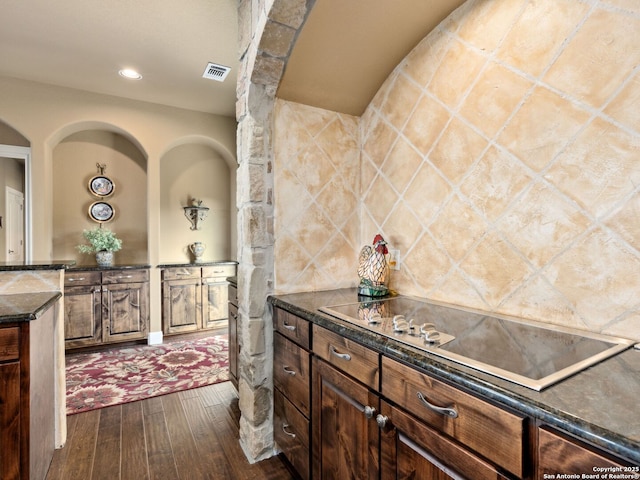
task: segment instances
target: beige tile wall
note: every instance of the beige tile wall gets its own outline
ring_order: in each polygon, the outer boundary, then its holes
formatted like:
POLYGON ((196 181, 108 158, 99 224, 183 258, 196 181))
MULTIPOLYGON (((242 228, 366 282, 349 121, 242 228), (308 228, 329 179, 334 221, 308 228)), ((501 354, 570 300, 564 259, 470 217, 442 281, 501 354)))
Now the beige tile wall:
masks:
POLYGON ((402 293, 569 326, 640 339, 640 76, 640 9, 635 1, 513 0, 494 2, 469 0, 428 36, 395 69, 360 119, 279 101, 276 113, 276 291, 295 291, 355 285, 356 252, 379 231, 402 254, 402 270, 392 272, 393 287, 402 293), (348 173, 330 196, 326 189, 341 167, 348 173), (334 202, 325 206, 313 186, 334 202), (318 169, 330 157, 328 177, 318 169), (352 176, 355 168, 360 169, 360 185, 352 176))

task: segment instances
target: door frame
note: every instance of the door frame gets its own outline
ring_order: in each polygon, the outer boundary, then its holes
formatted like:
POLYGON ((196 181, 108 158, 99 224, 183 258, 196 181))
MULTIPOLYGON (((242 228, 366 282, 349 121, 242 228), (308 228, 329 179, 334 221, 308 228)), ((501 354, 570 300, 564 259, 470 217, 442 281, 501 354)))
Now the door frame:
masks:
POLYGON ((24 161, 24 180, 25 184, 24 201, 24 262, 30 262, 32 258, 32 214, 31 181, 31 151, 30 147, 26 147, 2 144, 0 144, 0 157, 12 158, 24 161))

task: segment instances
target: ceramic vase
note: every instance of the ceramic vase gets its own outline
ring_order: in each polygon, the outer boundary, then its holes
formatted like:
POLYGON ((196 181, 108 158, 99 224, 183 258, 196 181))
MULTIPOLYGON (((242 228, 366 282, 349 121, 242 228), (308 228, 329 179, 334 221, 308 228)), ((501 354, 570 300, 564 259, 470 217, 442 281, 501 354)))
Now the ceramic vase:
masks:
POLYGON ((109 251, 99 251, 97 252, 96 253, 96 261, 98 266, 103 267, 112 266, 113 262, 113 252, 109 251))
POLYGON ((196 263, 202 261, 202 256, 206 247, 202 242, 195 242, 189 245, 189 249, 193 255, 194 256, 194 260, 196 263))

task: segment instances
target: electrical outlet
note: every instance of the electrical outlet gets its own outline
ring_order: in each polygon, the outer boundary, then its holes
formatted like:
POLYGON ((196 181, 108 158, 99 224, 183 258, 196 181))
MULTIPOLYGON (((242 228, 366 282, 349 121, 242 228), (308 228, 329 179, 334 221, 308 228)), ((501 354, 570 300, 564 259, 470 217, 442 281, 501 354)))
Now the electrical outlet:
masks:
POLYGON ((393 270, 400 270, 401 261, 400 258, 400 250, 396 249, 390 249, 389 252, 389 267, 393 270))

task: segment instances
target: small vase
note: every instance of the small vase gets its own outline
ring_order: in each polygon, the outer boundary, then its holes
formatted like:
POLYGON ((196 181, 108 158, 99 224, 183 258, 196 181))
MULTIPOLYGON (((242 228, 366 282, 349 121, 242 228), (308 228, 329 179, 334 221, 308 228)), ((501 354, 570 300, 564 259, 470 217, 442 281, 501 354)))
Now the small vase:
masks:
POLYGON ((103 267, 111 266, 113 263, 113 252, 109 251, 99 251, 97 252, 96 253, 96 261, 98 266, 103 267))
POLYGON ((194 256, 194 263, 198 263, 202 261, 202 256, 206 247, 203 243, 199 242, 195 242, 195 243, 189 245, 189 249, 194 256))

